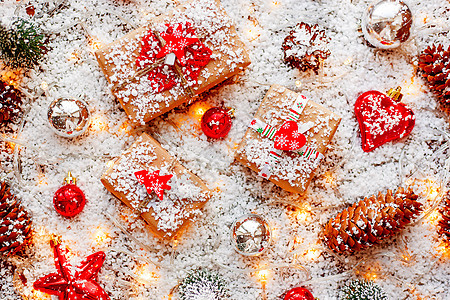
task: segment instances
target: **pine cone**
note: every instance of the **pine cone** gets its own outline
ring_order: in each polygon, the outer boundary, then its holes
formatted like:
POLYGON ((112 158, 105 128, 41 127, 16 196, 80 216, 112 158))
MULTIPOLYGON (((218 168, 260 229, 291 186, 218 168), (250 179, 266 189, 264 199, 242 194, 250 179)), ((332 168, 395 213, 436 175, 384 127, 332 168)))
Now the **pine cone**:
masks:
POLYGON ((28 243, 31 238, 31 221, 26 211, 24 211, 16 197, 11 194, 9 187, 6 183, 2 182, 0 186, 0 253, 7 256, 16 254, 28 243))
POLYGON ((439 228, 440 226, 439 232, 449 244, 450 242, 450 193, 445 194, 445 201, 444 205, 440 211, 442 218, 439 222, 439 228))
POLYGON ((412 221, 413 217, 417 216, 422 210, 422 204, 416 200, 419 197, 409 188, 406 192, 403 188, 399 188, 393 196, 391 189, 387 191, 386 195, 379 193, 377 197, 373 196, 360 201, 354 204, 340 213, 334 218, 330 219, 323 231, 322 238, 329 248, 338 253, 352 253, 379 243, 383 240, 392 236, 403 228, 412 221))
POLYGON ((434 45, 427 48, 419 57, 419 67, 423 72, 422 76, 426 78, 432 92, 438 97, 441 107, 445 112, 450 113, 450 71, 449 67, 450 53, 450 46, 446 51, 441 43, 438 46, 434 45))
POLYGON ((329 57, 330 51, 326 47, 330 40, 326 35, 324 30, 320 30, 318 25, 316 24, 312 26, 303 22, 296 25, 285 39, 282 46, 284 53, 284 59, 290 66, 295 67, 302 71, 306 71, 312 69, 317 75, 320 64, 320 60, 324 60, 329 57))
POLYGON ((21 93, 13 87, 4 82, 0 81, 0 126, 10 122, 16 121, 18 115, 21 111, 20 104, 22 103, 21 98, 21 93))

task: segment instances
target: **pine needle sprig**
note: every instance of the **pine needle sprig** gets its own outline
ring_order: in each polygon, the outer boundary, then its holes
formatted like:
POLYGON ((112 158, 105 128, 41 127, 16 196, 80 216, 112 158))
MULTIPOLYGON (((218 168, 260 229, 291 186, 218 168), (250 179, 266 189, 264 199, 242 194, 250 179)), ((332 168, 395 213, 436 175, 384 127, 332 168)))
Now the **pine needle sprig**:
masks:
POLYGON ((370 281, 362 280, 355 280, 342 287, 340 300, 389 300, 386 294, 382 288, 370 281))
POLYGON ((6 66, 13 68, 31 68, 38 64, 45 51, 44 36, 34 24, 25 20, 20 20, 15 21, 12 25, 12 28, 9 29, 2 25, 0 25, 0 58, 6 66))
POLYGON ((183 280, 179 287, 180 300, 218 300, 226 298, 228 295, 228 290, 226 286, 225 282, 219 275, 208 270, 198 270, 189 273, 187 277, 183 280))

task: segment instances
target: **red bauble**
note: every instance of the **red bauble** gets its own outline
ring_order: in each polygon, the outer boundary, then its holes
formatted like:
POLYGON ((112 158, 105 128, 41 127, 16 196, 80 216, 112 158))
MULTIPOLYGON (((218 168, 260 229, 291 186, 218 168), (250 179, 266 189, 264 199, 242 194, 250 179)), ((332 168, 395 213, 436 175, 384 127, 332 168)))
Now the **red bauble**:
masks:
POLYGON ((33 285, 33 289, 52 295, 58 296, 59 300, 79 300, 83 299, 110 300, 109 296, 96 281, 100 269, 105 259, 105 253, 101 251, 90 255, 75 268, 68 262, 65 253, 67 252, 61 246, 60 242, 50 241, 54 252, 54 260, 57 272, 51 273, 38 279, 33 285))
POLYGON ((58 189, 55 194, 53 200, 54 207, 57 212, 66 217, 72 217, 76 215, 82 211, 85 205, 86 200, 84 194, 79 187, 73 184, 67 184, 58 189))
POLYGON ((296 287, 287 292, 287 293, 284 298, 284 300, 315 300, 314 296, 312 294, 308 289, 301 287, 296 287))
POLYGON ((369 91, 360 95, 355 104, 355 113, 360 127, 362 143, 362 148, 365 152, 369 152, 382 145, 390 141, 407 136, 412 130, 415 124, 415 117, 413 111, 403 103, 398 102, 392 98, 378 91, 369 91))
POLYGON ((227 136, 231 128, 232 122, 229 110, 217 107, 215 107, 206 111, 203 116, 201 122, 201 127, 206 136, 217 139, 227 136))

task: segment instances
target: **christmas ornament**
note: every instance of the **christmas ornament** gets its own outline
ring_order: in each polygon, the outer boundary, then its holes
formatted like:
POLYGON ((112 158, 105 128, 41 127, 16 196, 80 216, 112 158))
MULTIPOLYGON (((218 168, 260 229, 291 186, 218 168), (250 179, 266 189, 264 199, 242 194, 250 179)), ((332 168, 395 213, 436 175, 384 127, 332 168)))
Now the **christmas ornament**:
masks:
POLYGON ((419 57, 419 63, 418 65, 422 72, 422 76, 425 77, 429 86, 431 91, 437 96, 441 107, 445 112, 450 113, 450 74, 449 70, 450 66, 449 62, 450 58, 450 47, 448 47, 446 51, 442 44, 430 46, 426 49, 423 52, 419 57))
POLYGON ((13 194, 11 194, 9 186, 5 182, 1 182, 0 185, 0 252, 2 255, 9 256, 13 255, 21 251, 24 246, 28 244, 32 236, 31 221, 27 212, 23 209, 18 200, 13 194))
POLYGON ((75 300, 82 299, 109 300, 109 297, 106 293, 96 281, 100 269, 105 259, 105 253, 101 251, 90 255, 75 268, 67 261, 66 254, 66 250, 62 248, 61 241, 55 238, 50 241, 54 254, 54 259, 57 272, 49 274, 40 278, 33 284, 33 288, 39 291, 52 295, 58 296, 59 300, 75 300))
POLYGON ((347 284, 343 287, 341 291, 341 295, 340 299, 343 300, 389 300, 386 294, 380 287, 374 283, 370 281, 355 280, 347 284))
POLYGON ((224 299, 228 298, 228 291, 226 287, 225 282, 219 275, 208 270, 198 270, 189 273, 187 277, 183 280, 178 288, 181 300, 195 300, 199 299, 218 300, 224 299))
POLYGON ((308 289, 301 287, 296 287, 287 292, 287 293, 284 298, 284 300, 315 300, 314 296, 312 294, 308 289))
POLYGON ((380 193, 376 196, 367 197, 341 212, 335 217, 329 220, 322 233, 322 238, 329 248, 338 253, 352 253, 380 243, 404 228, 408 224, 423 210, 421 203, 417 201, 418 196, 410 189, 406 190, 400 187, 394 195, 390 189, 385 195, 380 193))
POLYGON ((29 68, 37 65, 45 52, 44 35, 40 33, 38 28, 33 23, 23 20, 17 20, 12 24, 12 28, 8 29, 4 26, 0 24, 0 57, 3 61, 5 65, 14 68, 29 68))
POLYGON ((196 36, 196 32, 189 22, 186 23, 166 24, 166 30, 160 34, 158 32, 150 30, 148 34, 144 36, 141 42, 142 47, 139 56, 136 61, 136 64, 143 74, 148 74, 148 78, 151 86, 157 93, 170 89, 177 84, 178 76, 185 85, 186 78, 192 81, 196 81, 202 68, 207 65, 213 52, 201 42, 196 36), (183 67, 182 71, 176 62, 183 67), (159 44, 163 45, 154 47, 159 44), (171 66, 168 69, 167 65, 171 66))
POLYGON ((263 217, 255 214, 247 214, 235 221, 231 228, 231 239, 237 252, 243 255, 250 256, 254 256, 259 255, 266 251, 271 242, 271 230, 268 223, 263 217))
POLYGON ((49 107, 47 113, 50 126, 54 132, 63 137, 70 138, 78 136, 84 133, 88 127, 90 119, 90 114, 87 103, 81 100, 66 98, 61 98, 52 102, 49 107))
POLYGON ((306 143, 306 137, 302 133, 298 131, 298 125, 296 121, 289 120, 284 123, 276 132, 274 136, 274 145, 275 149, 289 151, 294 151, 299 149, 303 147, 306 143))
POLYGON ((383 49, 392 49, 398 47, 410 37, 410 33, 413 21, 412 13, 407 4, 399 0, 381 0, 370 5, 365 12, 362 19, 362 29, 365 40, 375 47, 383 49))
POLYGON ((322 61, 328 58, 331 53, 326 47, 330 40, 326 35, 325 30, 318 28, 320 27, 316 24, 312 26, 303 22, 296 25, 289 33, 289 34, 284 40, 282 46, 284 53, 284 59, 286 63, 293 67, 297 68, 302 71, 306 71, 312 69, 317 74, 322 61))
POLYGON ((450 193, 448 192, 447 192, 444 197, 445 197, 444 202, 444 206, 442 207, 440 211, 442 218, 439 222, 439 232, 444 238, 447 243, 450 243, 450 193))
POLYGON ((394 89, 388 91, 387 95, 377 91, 368 91, 359 96, 355 104, 355 112, 361 132, 362 148, 365 152, 369 152, 382 145, 390 141, 407 136, 412 130, 415 124, 415 117, 413 112, 409 107, 404 104, 399 102, 403 96, 400 92, 401 88, 394 89))
POLYGON ((16 120, 18 115, 21 111, 20 105, 22 102, 21 98, 22 94, 16 89, 12 86, 0 80, 0 126, 4 125, 8 123, 16 120))
POLYGON ((231 128, 232 122, 232 118, 234 114, 234 109, 227 109, 216 107, 214 107, 207 110, 202 117, 201 122, 201 127, 206 136, 217 139, 222 138, 227 136, 231 128))
POLYGON ((68 176, 64 179, 66 184, 57 190, 54 196, 53 200, 53 204, 56 211, 63 216, 68 217, 72 217, 80 213, 83 209, 86 201, 85 196, 81 189, 76 185, 76 178, 72 177, 71 172, 68 172, 68 176))
POLYGON ((147 170, 142 170, 134 173, 136 177, 140 184, 143 184, 146 188, 148 194, 151 195, 153 191, 155 192, 158 197, 161 201, 163 200, 164 190, 169 190, 172 188, 167 183, 173 176, 173 174, 159 176, 160 170, 155 171, 150 174, 147 170))

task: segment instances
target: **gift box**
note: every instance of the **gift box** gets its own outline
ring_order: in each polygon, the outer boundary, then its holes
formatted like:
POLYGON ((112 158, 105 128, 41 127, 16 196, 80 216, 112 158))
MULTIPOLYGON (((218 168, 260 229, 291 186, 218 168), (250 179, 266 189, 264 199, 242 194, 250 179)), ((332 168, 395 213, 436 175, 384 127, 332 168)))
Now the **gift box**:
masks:
POLYGON ((296 93, 278 85, 273 85, 269 90, 237 149, 236 159, 273 183, 290 192, 303 193, 307 190, 315 170, 319 165, 325 154, 327 146, 337 130, 341 118, 326 108, 308 99, 303 95, 296 93), (302 143, 298 132, 303 133, 304 145, 299 149, 290 151, 275 149, 274 145, 277 137, 282 137, 283 131, 289 130, 288 121, 296 123, 297 130, 292 131, 292 142, 289 137, 278 140, 278 142, 302 143))
POLYGON ((138 211, 143 219, 147 222, 151 231, 158 237, 169 241, 179 237, 188 224, 201 214, 201 210, 213 194, 198 177, 186 169, 159 144, 155 139, 144 133, 137 140, 129 149, 125 151, 103 175, 101 181, 108 190, 128 206, 138 211), (156 174, 160 182, 154 180, 153 192, 149 190, 147 186, 143 184, 139 175, 143 173, 156 174))
POLYGON ((168 13, 155 18, 147 25, 131 32, 120 39, 100 49, 95 53, 99 64, 109 83, 113 93, 119 100, 125 111, 134 124, 143 124, 181 104, 243 70, 250 62, 249 57, 237 35, 235 28, 219 1, 213 0, 192 0, 178 6, 168 13))

